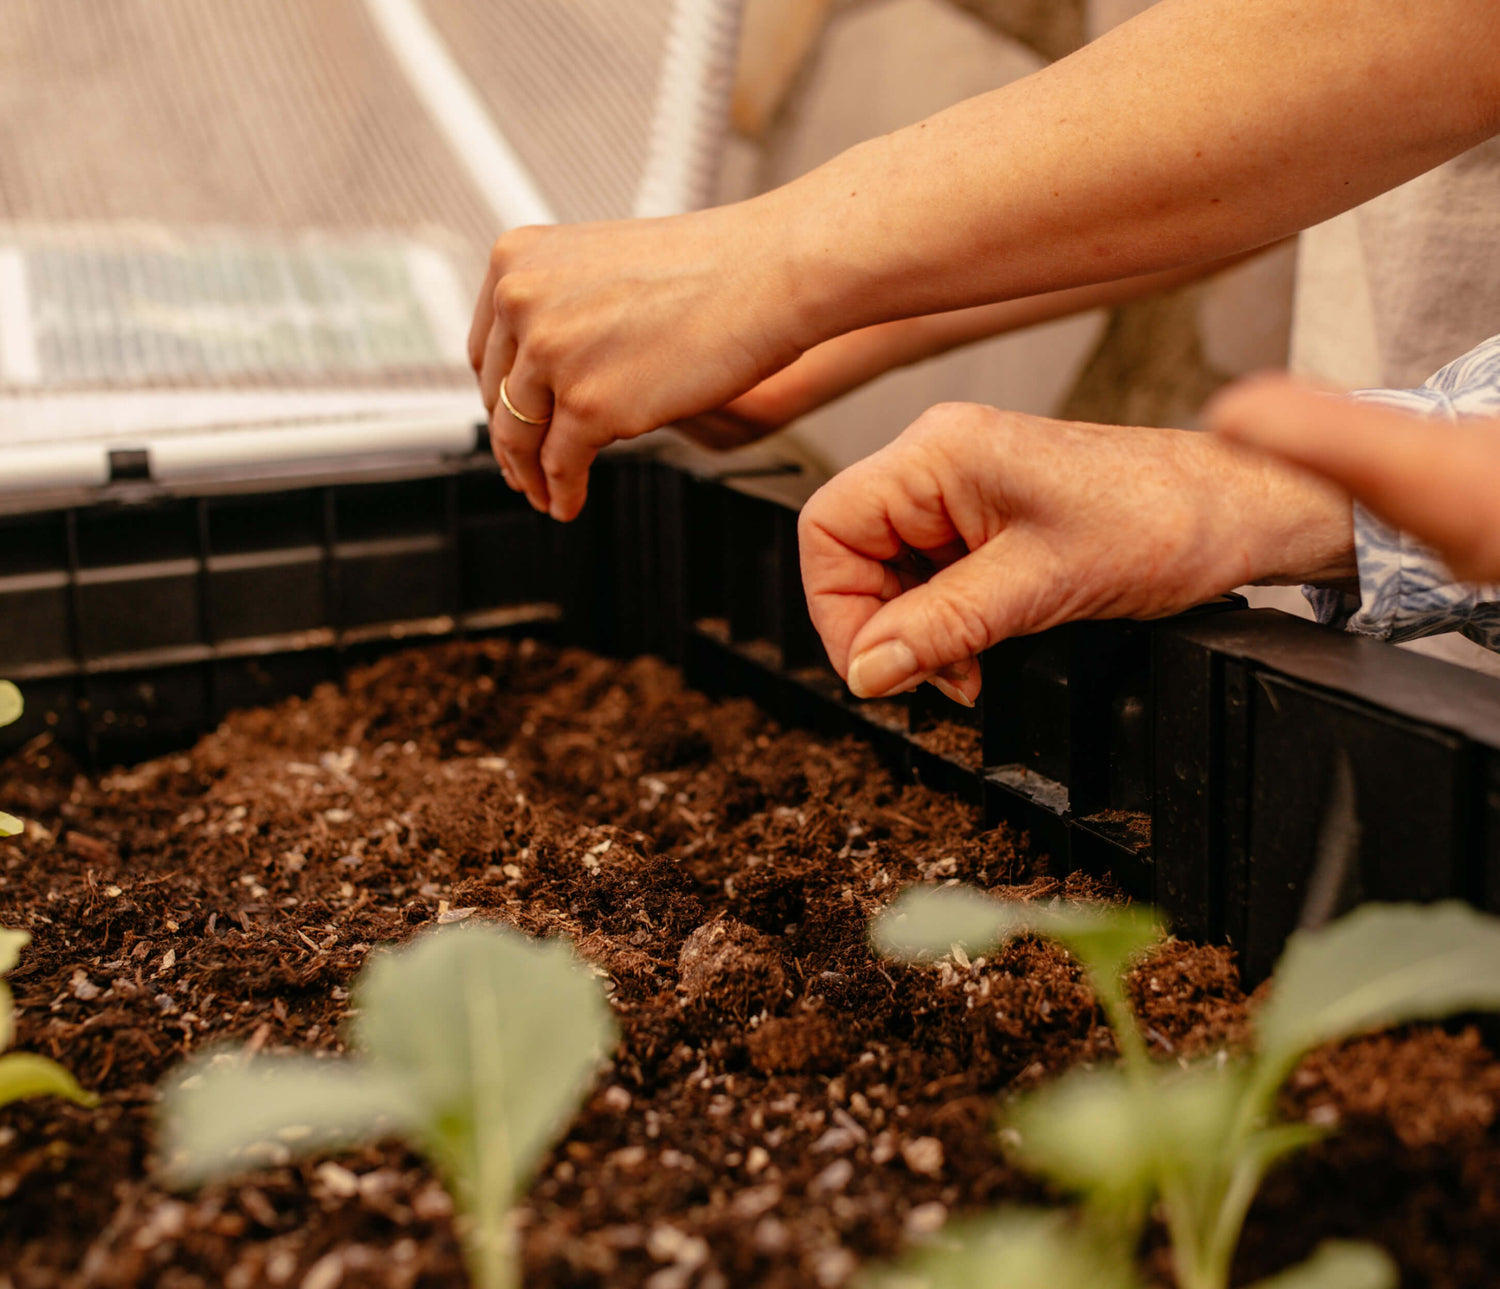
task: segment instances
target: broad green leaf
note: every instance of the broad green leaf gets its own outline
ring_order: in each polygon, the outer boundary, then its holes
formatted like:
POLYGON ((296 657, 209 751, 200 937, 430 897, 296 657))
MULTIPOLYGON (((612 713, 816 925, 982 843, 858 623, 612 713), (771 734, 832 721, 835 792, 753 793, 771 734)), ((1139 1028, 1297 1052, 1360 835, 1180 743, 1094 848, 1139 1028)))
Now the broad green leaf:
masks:
POLYGON ((866 1272, 859 1280, 864 1289, 1139 1289, 1140 1281, 1128 1257, 1122 1257, 1091 1239, 1088 1232, 1059 1214, 1012 1208, 987 1218, 950 1226, 929 1246, 912 1252, 895 1265, 866 1272))
MULTIPOLYGON (((14 968, 21 952, 31 940, 28 932, 0 929, 0 976, 7 974, 14 968)), ((13 998, 10 989, 4 982, 0 980, 0 1053, 10 1045, 14 1030, 13 998)))
POLYGON ((1001 900, 967 886, 913 888, 903 893, 873 920, 871 933, 876 949, 893 958, 918 961, 944 955, 957 943, 972 955, 985 953, 1017 934, 1030 932, 1056 938, 1093 973, 1102 978, 1116 979, 1130 959, 1161 938, 1154 914, 1146 908, 1072 903, 1053 906, 1001 900))
POLYGON ((1376 1246, 1360 1243, 1329 1241, 1321 1245, 1310 1259, 1289 1270, 1255 1284, 1251 1289, 1397 1289, 1400 1279, 1398 1269, 1386 1253, 1376 1246))
POLYGON ((0 1105, 22 1099, 48 1095, 61 1097, 82 1105, 89 1106, 96 1104, 98 1099, 82 1089, 68 1072, 54 1062, 35 1054, 23 1052, 16 1052, 0 1057, 0 1105))
POLYGON ((168 1174, 176 1184, 193 1184, 219 1175, 281 1163, 293 1157, 411 1132, 415 1096, 400 1080, 348 1060, 319 1060, 309 1057, 259 1057, 247 1061, 226 1052, 190 1063, 164 1091, 162 1107, 162 1146, 168 1174))
POLYGON ((24 705, 20 690, 10 681, 0 679, 0 727, 11 724, 18 720, 23 713, 24 705))
POLYGON ((18 962, 20 953, 29 943, 31 938, 29 932, 0 929, 0 975, 8 974, 18 962))
POLYGON ((946 887, 913 887, 903 892, 871 921, 871 939, 878 951, 896 960, 921 961, 944 956, 957 944, 973 955, 983 954, 1025 929, 1022 913, 1028 906, 1015 902, 1002 901, 971 887, 961 885, 946 887))
POLYGON ((1073 1072, 1019 1102, 1007 1121, 1020 1135, 1019 1153, 1023 1161, 1067 1187, 1095 1196, 1117 1196, 1155 1189, 1164 1166, 1201 1176, 1222 1164, 1246 1083, 1240 1071, 1202 1067, 1186 1072, 1163 1066, 1143 1083, 1121 1067, 1073 1072))
POLYGON ((24 831, 24 821, 0 810, 0 838, 18 835, 24 831))
POLYGON ((1022 1163, 1072 1190, 1095 1194, 1147 1190, 1155 1185, 1156 1152, 1147 1105, 1154 1090, 1135 1088, 1123 1069, 1113 1068, 1074 1072, 1018 1101, 1005 1118, 1020 1138, 1017 1152, 1022 1163))
POLYGON ((1426 906, 1367 905, 1322 929, 1296 932, 1273 973, 1273 993, 1257 1021, 1263 1084, 1278 1083, 1305 1052, 1322 1043, 1397 1024, 1441 1017, 1467 1010, 1500 1008, 1500 920, 1455 901, 1426 906))
POLYGON ((355 1046, 377 1068, 400 1079, 411 1091, 422 1138, 480 1221, 498 1217, 566 1124, 615 1039, 613 1021, 601 985, 562 941, 540 942, 510 929, 471 923, 418 936, 410 945, 377 958, 365 971, 356 990, 355 1046))

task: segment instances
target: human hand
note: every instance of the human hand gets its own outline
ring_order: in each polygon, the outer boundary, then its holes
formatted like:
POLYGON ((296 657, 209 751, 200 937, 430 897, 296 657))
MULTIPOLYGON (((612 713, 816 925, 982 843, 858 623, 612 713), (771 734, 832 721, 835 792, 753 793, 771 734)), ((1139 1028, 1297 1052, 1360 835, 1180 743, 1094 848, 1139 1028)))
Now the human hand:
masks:
POLYGON ((1307 469, 1341 486, 1382 518, 1437 548, 1457 578, 1475 581, 1500 580, 1500 418, 1470 418, 1451 423, 1330 395, 1283 377, 1261 377, 1240 383, 1217 398, 1207 412, 1210 427, 1227 438, 1251 445, 1307 469))
POLYGON ((1334 581, 1353 576, 1352 527, 1347 500, 1335 489, 1190 431, 1108 427, 1055 421, 968 404, 934 406, 886 448, 837 475, 805 504, 799 526, 802 570, 811 616, 835 668, 860 698, 900 693, 936 676, 945 692, 972 703, 980 690, 976 655, 998 641, 1078 619, 1167 616, 1246 582, 1334 581))
POLYGON ((509 483, 525 492, 532 505, 566 521, 576 516, 585 501, 589 465, 602 446, 724 405, 797 357, 798 292, 777 234, 776 207, 761 200, 671 218, 514 230, 496 241, 470 329, 469 354, 491 422, 491 442, 509 483), (527 421, 510 414, 500 397, 502 381, 511 406, 527 421))

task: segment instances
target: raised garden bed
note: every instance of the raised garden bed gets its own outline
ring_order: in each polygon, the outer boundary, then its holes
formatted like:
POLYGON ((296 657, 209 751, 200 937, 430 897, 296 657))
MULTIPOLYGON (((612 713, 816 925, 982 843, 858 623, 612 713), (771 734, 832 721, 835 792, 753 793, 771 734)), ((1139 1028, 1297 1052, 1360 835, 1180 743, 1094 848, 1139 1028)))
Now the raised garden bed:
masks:
POLYGON ((1461 899, 1500 910, 1500 681, 1227 600, 1165 623, 1081 623, 989 650, 980 710, 969 714, 928 692, 877 705, 854 702, 827 666, 806 614, 797 568, 795 512, 807 482, 774 457, 722 478, 702 459, 625 452, 600 459, 584 518, 564 528, 537 518, 502 485, 486 452, 415 467, 378 462, 335 478, 202 480, 189 489, 152 484, 149 460, 133 461, 109 487, 77 495, 0 497, 0 673, 21 683, 29 703, 24 723, 0 731, 0 753, 45 730, 90 765, 107 766, 186 746, 230 710, 300 692, 399 642, 527 629, 624 657, 648 652, 682 665, 690 682, 711 694, 744 693, 785 725, 862 737, 898 776, 915 776, 1031 833, 1060 872, 1088 871, 1154 902, 1189 936, 1238 948, 1249 980, 1261 980, 1296 924, 1335 773, 1348 762, 1359 838, 1342 901, 1461 899))
MULTIPOLYGON (((1112 1051, 1086 990, 1060 952, 1028 940, 966 970, 882 964, 866 948, 865 919, 906 881, 951 877, 1032 895, 1111 892, 1083 875, 1057 876, 1007 828, 983 830, 976 806, 892 776, 866 741, 784 730, 747 702, 706 699, 659 661, 612 662, 582 653, 500 640, 405 653, 279 708, 241 713, 189 751, 102 776, 82 776, 55 740, 39 739, 0 768, 8 805, 40 826, 5 844, 0 924, 30 929, 36 940, 12 978, 21 1009, 18 1045, 62 1057, 104 1100, 96 1111, 31 1102, 0 1112, 0 1268, 13 1286, 454 1285, 462 1280, 446 1199, 424 1168, 398 1147, 362 1151, 178 1199, 148 1178, 152 1085, 185 1051, 227 1038, 320 1051, 335 1047, 351 981, 373 947, 441 919, 502 918, 538 934, 568 933, 611 978, 624 1041, 614 1063, 543 1170, 526 1207, 526 1282, 537 1285, 834 1286, 948 1215, 1009 1197, 1041 1198, 990 1132, 996 1097, 1112 1051)), ((1500 1067, 1472 1029, 1457 1026, 1372 1038, 1314 1057, 1292 1081, 1291 1106, 1342 1131, 1274 1178, 1250 1223, 1241 1268, 1248 1279, 1297 1258, 1328 1234, 1363 1234, 1393 1250, 1413 1285, 1488 1286, 1498 1257, 1500 1067)), ((1158 1056, 1200 1055, 1242 1040, 1247 1009, 1226 950, 1177 943, 1140 968, 1132 987, 1158 1056)))

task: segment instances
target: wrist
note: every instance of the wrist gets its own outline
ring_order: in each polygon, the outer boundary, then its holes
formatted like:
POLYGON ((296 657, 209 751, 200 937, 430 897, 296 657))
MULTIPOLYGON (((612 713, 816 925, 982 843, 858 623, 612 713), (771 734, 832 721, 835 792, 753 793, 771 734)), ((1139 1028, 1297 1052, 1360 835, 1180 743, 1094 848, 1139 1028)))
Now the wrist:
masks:
POLYGON ((814 170, 756 200, 765 201, 774 227, 779 231, 790 316, 804 351, 833 338, 905 314, 906 310, 890 306, 881 280, 890 267, 891 247, 884 245, 879 225, 889 213, 883 209, 880 184, 865 157, 881 140, 873 140, 855 146, 814 170))
POLYGON ((1335 487, 1280 464, 1230 449, 1230 456, 1245 481, 1239 491, 1243 504, 1228 509, 1237 514, 1247 554, 1245 583, 1262 585, 1341 584, 1357 579, 1352 510, 1349 496, 1335 487))

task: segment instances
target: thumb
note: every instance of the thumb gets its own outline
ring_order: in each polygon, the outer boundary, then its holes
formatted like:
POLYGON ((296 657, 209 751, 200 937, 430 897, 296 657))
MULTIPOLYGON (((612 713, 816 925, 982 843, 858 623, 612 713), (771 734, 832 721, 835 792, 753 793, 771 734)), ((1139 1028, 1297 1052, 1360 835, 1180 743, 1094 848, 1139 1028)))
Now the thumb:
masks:
POLYGON ((856 697, 871 698, 904 692, 939 674, 972 702, 980 688, 977 654, 1001 639, 1037 628, 1028 624, 1037 603, 1041 583, 1033 562, 1002 556, 1003 535, 936 573, 931 579, 900 594, 876 611, 851 642, 847 683, 856 697))

